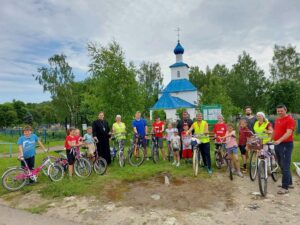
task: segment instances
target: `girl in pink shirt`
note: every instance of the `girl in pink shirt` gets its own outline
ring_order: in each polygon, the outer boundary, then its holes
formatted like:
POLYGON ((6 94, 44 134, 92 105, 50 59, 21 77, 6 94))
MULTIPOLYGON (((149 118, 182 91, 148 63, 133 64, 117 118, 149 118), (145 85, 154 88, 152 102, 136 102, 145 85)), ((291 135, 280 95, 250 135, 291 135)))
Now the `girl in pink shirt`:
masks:
POLYGON ((241 177, 243 177, 243 175, 240 170, 240 165, 238 155, 238 145, 236 139, 236 132, 235 132, 233 124, 228 124, 227 126, 227 130, 225 136, 221 138, 226 138, 226 148, 228 155, 229 153, 232 160, 233 166, 234 167, 236 171, 236 174, 241 177))

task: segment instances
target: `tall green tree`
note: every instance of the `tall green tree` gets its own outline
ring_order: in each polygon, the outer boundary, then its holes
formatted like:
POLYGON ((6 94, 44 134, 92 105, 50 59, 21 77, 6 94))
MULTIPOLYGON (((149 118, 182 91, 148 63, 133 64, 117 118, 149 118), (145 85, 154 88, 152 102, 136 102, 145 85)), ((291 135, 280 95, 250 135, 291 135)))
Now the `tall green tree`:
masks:
POLYGON ((286 46, 283 46, 275 45, 274 50, 274 55, 272 58, 272 64, 270 64, 270 71, 272 76, 272 80, 275 82, 281 80, 293 80, 300 84, 300 53, 296 52, 296 47, 290 45, 286 46))
POLYGON ((89 105, 92 111, 95 112, 94 118, 96 118, 99 111, 104 111, 106 116, 109 121, 114 121, 116 114, 121 114, 124 120, 129 122, 133 118, 135 111, 143 109, 141 102, 139 86, 136 77, 135 69, 132 64, 126 65, 124 53, 120 45, 114 41, 106 47, 101 46, 96 43, 88 43, 88 50, 91 60, 90 67, 91 78, 88 82, 93 85, 89 89, 89 95, 85 97, 85 105, 89 105))
POLYGON ((263 109, 265 108, 265 93, 269 83, 264 75, 264 71, 260 68, 258 66, 256 62, 250 55, 244 52, 238 58, 238 63, 234 64, 232 69, 226 79, 227 91, 233 103, 236 107, 243 108, 248 105, 252 106, 254 110, 263 109))
POLYGON ((76 89, 74 78, 75 78, 72 69, 69 65, 66 60, 66 56, 62 54, 60 55, 56 54, 48 59, 49 66, 47 67, 45 66, 38 68, 38 74, 33 75, 39 84, 43 86, 43 90, 50 92, 54 104, 57 108, 59 112, 69 117, 72 124, 74 124, 76 116, 80 110, 80 98, 76 89))
POLYGON ((24 102, 17 100, 14 99, 13 102, 13 106, 18 118, 16 122, 18 123, 16 124, 22 124, 25 116, 27 112, 26 106, 24 102))
POLYGON ((295 82, 296 81, 290 80, 281 80, 273 85, 268 93, 267 104, 269 114, 270 113, 276 113, 276 106, 281 103, 286 105, 289 111, 295 113, 299 113, 300 111, 300 85, 295 82))
POLYGON ((238 113, 239 108, 234 106, 230 97, 227 92, 227 89, 225 84, 226 78, 229 74, 229 70, 223 65, 216 65, 212 70, 208 67, 206 68, 206 72, 201 71, 197 68, 193 70, 192 79, 192 83, 197 87, 200 92, 200 105, 222 105, 222 113, 226 119, 231 115, 238 113))
POLYGON ((143 100, 144 104, 143 112, 149 114, 149 110, 155 103, 158 99, 158 95, 159 93, 162 89, 163 77, 159 63, 143 62, 137 71, 138 75, 138 79, 142 93, 143 100))

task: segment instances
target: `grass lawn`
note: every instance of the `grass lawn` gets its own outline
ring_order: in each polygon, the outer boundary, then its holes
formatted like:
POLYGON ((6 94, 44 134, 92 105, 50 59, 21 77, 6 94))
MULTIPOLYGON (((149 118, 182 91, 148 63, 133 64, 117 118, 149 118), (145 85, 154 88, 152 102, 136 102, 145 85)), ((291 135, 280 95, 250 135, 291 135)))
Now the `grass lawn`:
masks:
MULTIPOLYGON (((101 195, 101 190, 105 184, 108 184, 115 181, 130 182, 146 179, 154 176, 160 173, 166 172, 170 174, 174 177, 193 177, 192 170, 192 165, 186 165, 183 161, 181 167, 178 168, 172 167, 168 161, 160 161, 159 164, 154 164, 151 160, 143 162, 145 163, 139 167, 131 167, 126 160, 125 168, 120 168, 117 162, 114 162, 108 169, 104 176, 99 176, 94 173, 88 179, 82 179, 75 176, 72 181, 65 177, 61 182, 55 183, 51 182, 48 178, 41 174, 38 183, 34 185, 24 187, 20 192, 24 193, 32 191, 36 191, 46 198, 57 198, 74 195, 99 196, 101 195)), ((14 158, 0 158, 0 175, 9 167, 19 165, 19 162, 14 158)), ((296 141, 292 157, 292 161, 300 161, 300 141, 296 141)), ((209 178, 207 172, 200 168, 200 173, 196 179, 205 179, 209 178)), ((40 165, 41 160, 45 157, 45 153, 41 154, 38 154, 36 158, 36 166, 40 165)), ((0 190, 0 196, 4 197, 8 193, 1 185, 0 190)), ((212 154, 212 163, 214 166, 214 160, 212 154)), ((219 170, 214 167, 213 168, 214 171, 219 170)), ((291 170, 295 171, 294 165, 291 170)), ((221 171, 225 172, 225 167, 221 171)), ((214 148, 212 144, 210 148, 214 148)), ((57 153, 50 153, 54 155, 57 153)), ((299 134, 297 138, 299 138, 299 134)), ((213 153, 212 149, 211 153, 213 153)))

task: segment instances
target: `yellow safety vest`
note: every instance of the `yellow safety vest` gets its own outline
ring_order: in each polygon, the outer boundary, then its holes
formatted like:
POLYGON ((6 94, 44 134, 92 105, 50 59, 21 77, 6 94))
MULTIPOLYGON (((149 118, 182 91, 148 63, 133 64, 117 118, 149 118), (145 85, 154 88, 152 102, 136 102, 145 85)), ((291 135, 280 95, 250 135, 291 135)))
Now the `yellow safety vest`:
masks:
MULTIPOLYGON (((194 133, 195 135, 204 134, 206 125, 207 125, 207 122, 203 120, 202 119, 200 126, 199 125, 197 121, 193 123, 194 133)), ((201 143, 208 143, 210 141, 209 138, 210 137, 200 137, 199 140, 200 138, 201 143)))
POLYGON ((265 144, 271 141, 271 139, 268 134, 264 133, 266 131, 268 123, 269 123, 268 121, 262 122, 264 123, 259 126, 259 121, 256 121, 253 128, 255 133, 256 133, 258 137, 262 139, 263 144, 265 144))
POLYGON ((117 140, 122 140, 126 139, 125 132, 126 134, 126 127, 124 123, 122 121, 119 125, 116 121, 113 125, 113 127, 116 137, 117 140))

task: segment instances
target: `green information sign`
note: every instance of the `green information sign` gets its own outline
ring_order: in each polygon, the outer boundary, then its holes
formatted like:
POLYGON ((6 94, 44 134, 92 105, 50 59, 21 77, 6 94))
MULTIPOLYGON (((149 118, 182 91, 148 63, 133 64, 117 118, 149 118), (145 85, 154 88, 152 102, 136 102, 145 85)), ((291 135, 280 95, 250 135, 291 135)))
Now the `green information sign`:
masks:
POLYGON ((216 124, 217 122, 217 116, 221 114, 222 114, 221 107, 220 105, 202 105, 201 110, 203 117, 203 119, 207 121, 210 124, 216 124))

